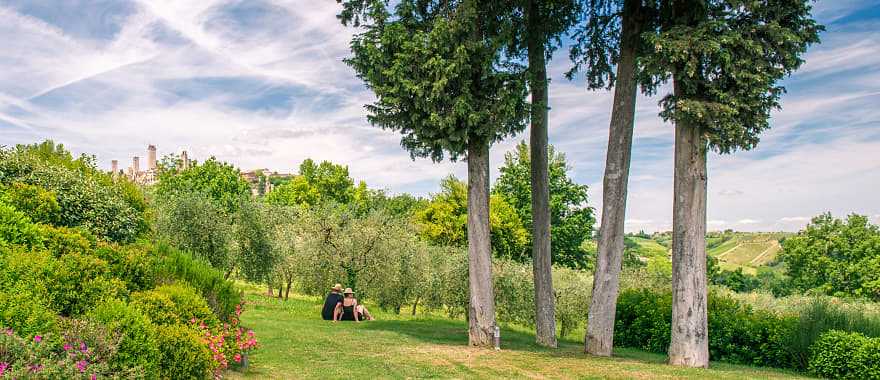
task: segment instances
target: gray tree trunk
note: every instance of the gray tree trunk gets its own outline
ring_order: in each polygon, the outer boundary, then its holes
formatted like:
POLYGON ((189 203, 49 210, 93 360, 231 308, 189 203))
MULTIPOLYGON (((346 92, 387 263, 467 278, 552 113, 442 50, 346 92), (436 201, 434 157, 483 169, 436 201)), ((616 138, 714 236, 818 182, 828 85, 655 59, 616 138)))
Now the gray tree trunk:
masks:
POLYGON ((548 151, 548 84, 546 68, 546 55, 543 37, 539 31, 542 26, 538 0, 529 0, 528 27, 530 34, 528 44, 528 57, 530 77, 530 87, 532 103, 530 137, 531 187, 531 203, 533 220, 532 249, 536 318, 536 342, 540 345, 557 348, 555 312, 555 299, 552 282, 551 233, 551 220, 549 194, 548 151))
POLYGON ((489 221, 489 146, 487 142, 471 137, 468 143, 468 205, 467 222, 469 265, 469 345, 488 347, 493 346, 493 337, 495 322, 494 294, 492 276, 491 247, 489 221))
MULTIPOLYGON (((673 225, 672 274, 672 316, 671 341, 669 349, 669 364, 692 367, 708 367, 709 361, 707 317, 707 262, 705 241, 706 225, 707 179, 707 142, 699 128, 676 120, 675 134, 673 225)), ((682 89, 678 82, 674 80, 674 91, 677 97, 682 95, 682 89)))
POLYGON ((635 72, 638 37, 637 12, 639 0, 626 0, 624 7, 622 36, 615 88, 603 184, 602 217, 599 235, 597 260, 585 339, 585 351, 591 355, 612 356, 616 305, 619 289, 619 279, 624 248, 624 227, 627 199, 628 181, 631 159, 634 120, 637 90, 637 83, 634 77, 635 72))

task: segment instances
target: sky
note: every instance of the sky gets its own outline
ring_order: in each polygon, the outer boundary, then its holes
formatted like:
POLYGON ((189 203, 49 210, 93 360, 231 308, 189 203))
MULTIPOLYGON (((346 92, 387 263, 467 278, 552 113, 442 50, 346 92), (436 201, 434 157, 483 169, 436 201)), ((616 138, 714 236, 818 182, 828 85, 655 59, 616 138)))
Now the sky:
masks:
MULTIPOLYGON (((134 155, 145 157, 147 144, 156 144, 160 155, 184 151, 200 161, 212 155, 246 170, 260 168, 293 173, 305 158, 348 164, 352 177, 393 193, 428 195, 438 189, 440 179, 451 173, 466 179, 466 164, 414 159, 399 144, 399 134, 370 126, 363 107, 375 98, 341 59, 350 55, 348 44, 355 30, 341 26, 335 18, 339 6, 333 0, 291 0, 177 0, 0 0, 0 146, 54 139, 76 153, 92 153, 106 170, 114 158, 125 168, 134 155)), ((811 47, 800 70, 783 82, 788 91, 756 150, 728 155, 709 154, 708 224, 709 230, 798 231, 814 216, 827 211, 838 217, 857 212, 880 222, 880 0, 819 0, 813 14, 826 27, 821 44, 811 47)), ((587 92, 581 78, 566 80, 562 74, 571 67, 565 47, 557 52, 550 64, 550 143, 566 154, 573 180, 589 186, 590 205, 601 211, 601 192, 612 92, 587 92)), ((626 230, 664 231, 672 228, 673 127, 657 117, 659 96, 638 98, 626 230)), ((492 176, 496 178, 505 153, 528 136, 524 133, 492 146, 492 176)))

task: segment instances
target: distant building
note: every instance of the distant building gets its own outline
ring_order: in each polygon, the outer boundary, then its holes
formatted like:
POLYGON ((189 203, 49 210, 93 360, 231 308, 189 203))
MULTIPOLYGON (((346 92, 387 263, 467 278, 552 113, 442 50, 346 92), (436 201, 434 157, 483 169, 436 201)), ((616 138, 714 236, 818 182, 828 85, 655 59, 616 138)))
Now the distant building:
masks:
POLYGON ((242 178, 250 184, 252 195, 257 196, 261 196, 269 193, 273 188, 273 186, 269 179, 270 172, 269 169, 258 169, 241 173, 242 178))
MULTIPOLYGON (((118 160, 111 160, 111 173, 115 176, 125 176, 135 183, 143 185, 154 185, 158 180, 157 147, 151 144, 147 146, 147 156, 146 169, 141 171, 140 162, 140 156, 132 156, 132 164, 123 172, 118 165, 118 160)), ((189 166, 188 160, 185 159, 185 167, 189 166)), ((186 157, 185 151, 182 157, 186 157)))

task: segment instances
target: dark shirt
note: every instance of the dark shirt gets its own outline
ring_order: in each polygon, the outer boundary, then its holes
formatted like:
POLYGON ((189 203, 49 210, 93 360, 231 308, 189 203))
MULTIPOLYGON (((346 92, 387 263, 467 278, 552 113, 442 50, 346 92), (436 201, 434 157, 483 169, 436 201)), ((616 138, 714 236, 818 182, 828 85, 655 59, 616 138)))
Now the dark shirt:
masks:
POLYGON ((333 318, 334 310, 337 304, 342 301, 342 295, 338 293, 332 292, 327 296, 322 311, 322 318, 325 320, 332 320, 333 318))

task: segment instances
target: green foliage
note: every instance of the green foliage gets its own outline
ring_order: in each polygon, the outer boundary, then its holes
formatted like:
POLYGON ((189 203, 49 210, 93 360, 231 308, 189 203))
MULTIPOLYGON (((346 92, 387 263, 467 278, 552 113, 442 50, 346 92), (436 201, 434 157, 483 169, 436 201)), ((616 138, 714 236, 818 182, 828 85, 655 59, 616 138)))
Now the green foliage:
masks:
POLYGON ((30 219, 37 223, 48 224, 53 224, 58 222, 61 218, 61 209, 57 201, 55 193, 36 186, 15 182, 4 189, 0 187, 0 198, 17 209, 28 215, 30 219))
MULTIPOLYGON (((586 253, 582 248, 582 243, 590 238, 595 220, 592 208, 587 206, 587 186, 574 183, 567 175, 568 167, 563 154, 550 146, 548 155, 551 222, 551 250, 553 263, 573 268, 582 269, 588 268, 586 253)), ((503 196, 506 201, 510 203, 523 223, 523 228, 530 232, 532 227, 530 158, 529 147, 525 142, 520 142, 514 151, 505 154, 505 163, 500 169, 500 174, 493 189, 493 193, 503 196)), ((531 234, 523 256, 511 258, 524 262, 529 261, 531 256, 531 234)))
POLYGON ((791 278, 790 286, 798 290, 811 290, 832 295, 844 295, 869 298, 880 301, 880 227, 869 222, 867 217, 853 214, 845 220, 835 219, 829 213, 814 217, 810 224, 796 235, 785 239, 782 244, 783 250, 779 256, 786 263, 787 273, 791 278))
POLYGON ((235 265, 239 273, 247 280, 257 282, 267 280, 277 260, 273 250, 269 235, 272 222, 270 209, 264 204, 249 200, 245 200, 239 207, 236 216, 233 236, 237 249, 235 253, 235 265))
POLYGON ((212 365, 211 354, 207 347, 202 341, 200 336, 190 327, 179 325, 163 325, 156 327, 156 341, 162 349, 159 353, 158 358, 159 377, 163 379, 203 379, 210 378, 212 374, 212 365))
POLYGON ((125 283, 125 287, 131 292, 135 292, 152 288, 156 283, 156 264, 159 259, 152 250, 151 246, 147 244, 136 244, 121 246, 117 245, 105 244, 96 249, 94 255, 103 260, 109 265, 109 272, 125 283))
POLYGON ((300 165, 299 174, 288 182, 277 187, 267 195, 266 201, 272 204, 290 206, 313 206, 331 202, 342 204, 348 204, 354 201, 356 192, 354 183, 349 174, 348 167, 334 164, 328 161, 322 161, 319 165, 310 159, 306 159, 300 165))
POLYGON ((232 261, 233 227, 229 221, 227 212, 219 201, 213 199, 205 193, 193 192, 177 192, 160 199, 157 203, 158 208, 156 226, 157 235, 176 248, 190 252, 196 257, 207 261, 216 268, 225 269, 229 267, 232 261))
POLYGON ((53 333, 58 331, 57 327, 59 319, 56 311, 52 309, 45 287, 35 287, 30 283, 21 282, 11 285, 4 284, 0 289, 0 326, 11 328, 20 336, 29 337, 39 334, 53 333))
POLYGON ((739 149, 750 150, 758 144, 760 133, 769 128, 769 117, 772 110, 779 108, 779 99, 786 89, 777 82, 798 68, 803 62, 801 56, 810 44, 819 42, 818 33, 824 29, 811 16, 811 0, 759 1, 720 0, 711 2, 695 1, 683 1, 662 11, 662 32, 643 35, 651 49, 640 62, 644 68, 640 75, 643 82, 655 85, 673 76, 676 83, 676 93, 667 95, 660 101, 662 118, 699 128, 708 141, 709 147, 721 153, 729 153, 739 149))
POLYGON ((823 334, 811 348, 812 353, 809 364, 809 370, 820 377, 833 379, 873 379, 880 378, 880 338, 871 338, 859 333, 850 333, 843 331, 833 330, 823 334))
POLYGON ((159 177, 159 181, 155 187, 155 193, 158 199, 166 199, 180 194, 194 192, 203 194, 217 202, 225 212, 230 213, 237 211, 242 199, 250 197, 251 193, 249 184, 242 178, 239 170, 230 164, 218 161, 212 157, 202 164, 192 163, 187 170, 179 171, 175 169, 162 170, 159 177))
MULTIPOLYGON (((789 337, 796 323, 792 318, 782 318, 766 311, 754 310, 749 306, 729 298, 710 293, 708 301, 708 323, 710 355, 713 359, 743 364, 787 367, 792 365, 791 354, 787 346, 789 337)), ((668 348, 670 340, 672 298, 669 292, 657 293, 648 289, 631 289, 622 291, 618 299, 614 340, 617 345, 625 347, 635 347, 658 353, 665 353, 668 348)))
POLYGON ((213 312, 223 321, 228 321, 234 314, 236 306, 241 302, 241 297, 233 282, 225 279, 223 273, 212 267, 207 262, 193 258, 190 254, 169 247, 165 245, 158 245, 156 249, 155 256, 159 257, 156 270, 156 279, 158 283, 167 283, 184 282, 199 290, 213 312))
POLYGON ((486 2, 469 1, 427 5, 416 1, 407 0, 393 6, 378 2, 344 1, 341 22, 359 24, 363 29, 351 41, 353 56, 346 61, 376 96, 376 101, 367 106, 368 120, 372 125, 402 133, 401 145, 415 157, 429 157, 435 161, 441 161, 446 151, 454 161, 464 154, 470 141, 480 144, 488 144, 520 131, 526 126, 528 108, 525 102, 527 91, 524 71, 521 66, 504 61, 503 47, 507 42, 505 32, 511 30, 510 19, 502 16, 506 10, 486 2))
MULTIPOLYGON (((419 236, 435 245, 467 246, 467 184, 450 175, 441 181, 441 191, 433 195, 427 205, 415 213, 415 221, 419 229, 419 236)), ((496 256, 509 258, 519 261, 526 261, 530 256, 526 247, 529 237, 529 233, 524 226, 516 211, 502 196, 494 195, 490 198, 490 232, 493 250, 496 256)))
POLYGON ((38 187, 56 195, 57 205, 61 208, 55 221, 57 226, 72 227, 83 227, 95 235, 112 241, 129 242, 146 230, 143 197, 139 190, 117 181, 95 167, 93 158, 84 156, 76 160, 60 146, 48 141, 41 144, 28 146, 20 145, 12 149, 0 149, 0 184, 11 186, 14 182, 38 187))
POLYGON ((153 290, 136 293, 132 295, 130 304, 145 315, 150 316, 152 322, 161 325, 172 325, 176 324, 185 325, 191 324, 192 319, 204 322, 212 327, 217 325, 218 319, 209 307, 205 299, 191 286, 185 284, 161 285, 153 290))
POLYGON ((560 329, 560 337, 565 337, 585 327, 587 319, 586 311, 589 307, 593 279, 591 275, 584 271, 566 268, 554 268, 553 273, 553 284, 556 295, 556 317, 559 323, 560 329))
POLYGON ((25 214, 16 210, 16 209, 0 200, 0 245, 7 244, 19 244, 29 246, 33 246, 39 244, 40 240, 40 234, 38 229, 25 214))
POLYGON ((845 308, 824 298, 818 298, 811 301, 799 312, 796 325, 791 336, 786 343, 793 355, 793 366, 804 370, 808 366, 813 346, 825 332, 836 330, 861 333, 871 337, 880 337, 880 317, 866 313, 865 310, 845 308))
POLYGON ((161 352, 173 348, 161 345, 161 351, 157 338, 156 327, 150 322, 149 318, 133 307, 128 305, 121 301, 109 301, 90 311, 88 315, 89 319, 102 324, 110 331, 121 336, 117 354, 110 363, 111 368, 118 370, 124 370, 128 368, 140 368, 148 378, 154 378, 159 369, 161 352))

